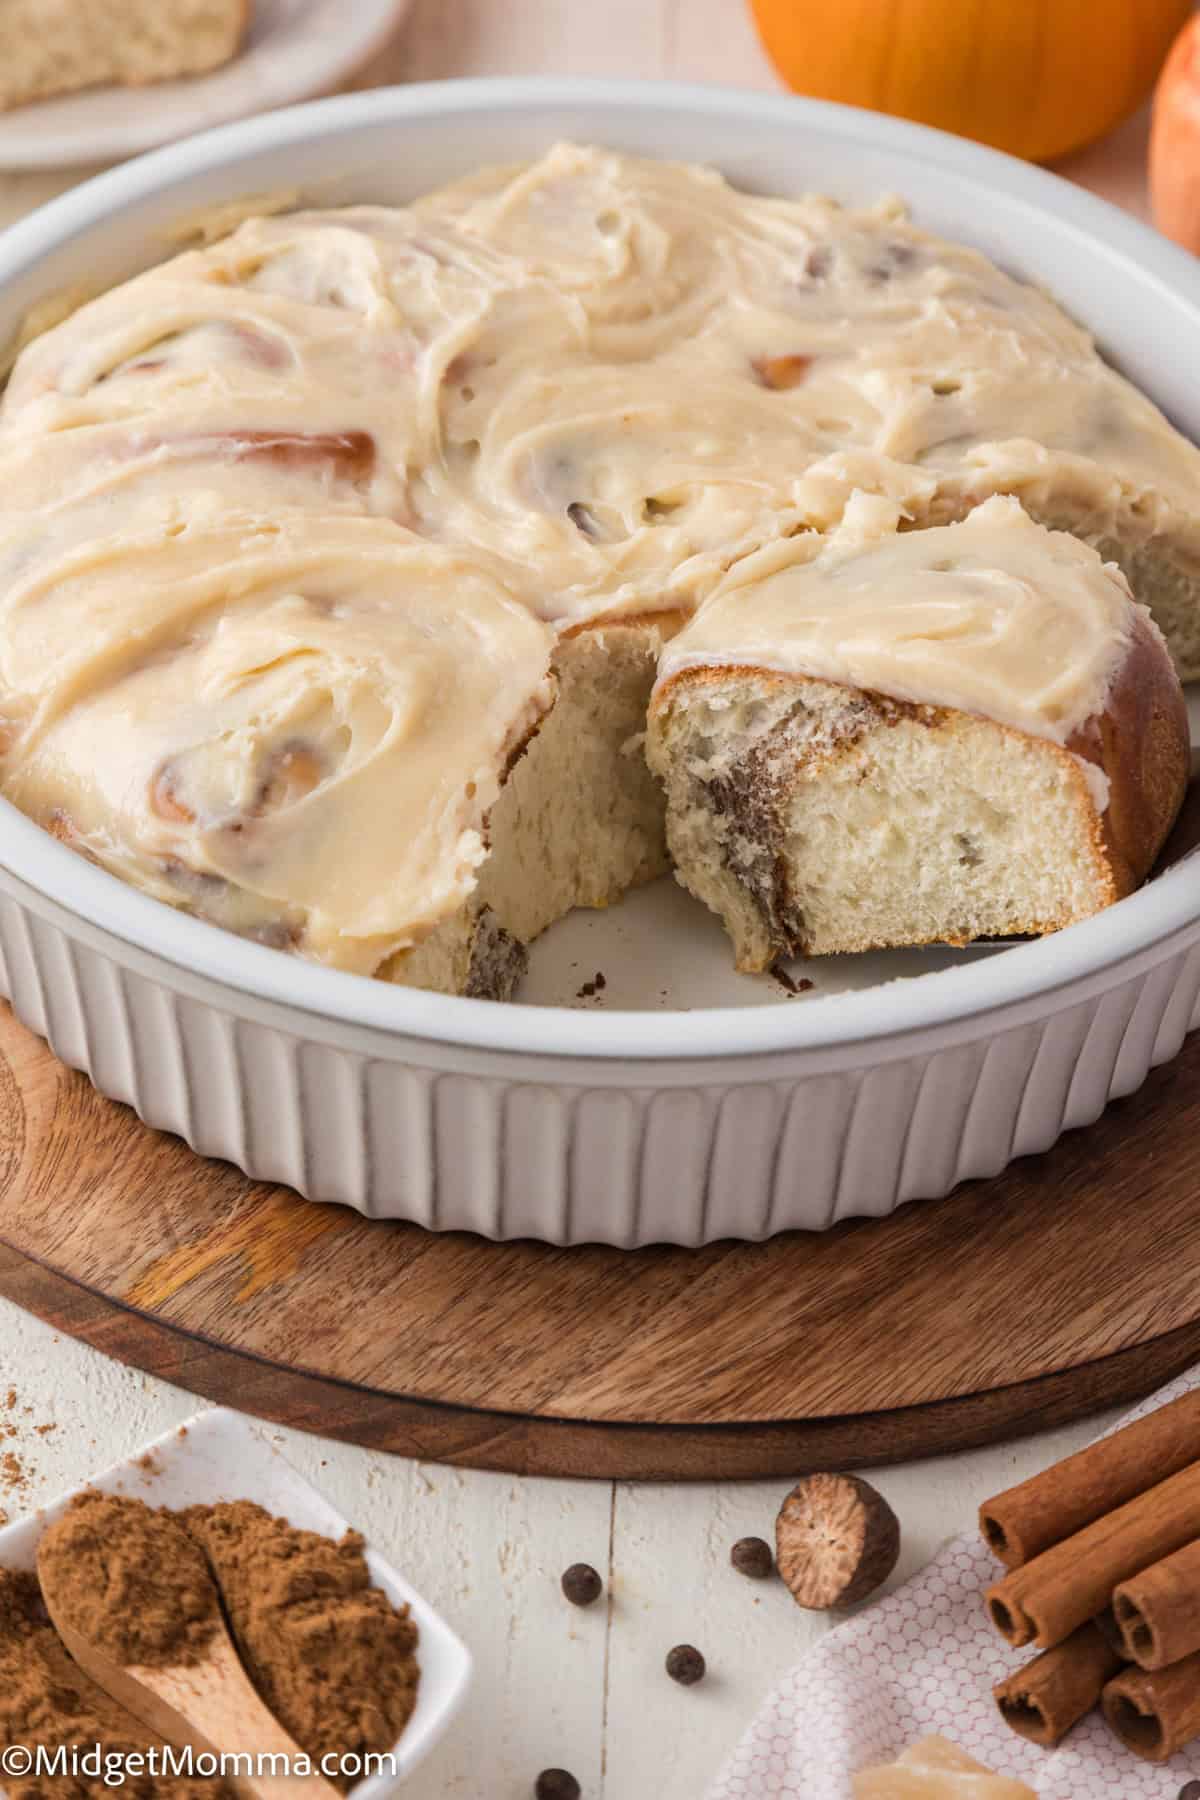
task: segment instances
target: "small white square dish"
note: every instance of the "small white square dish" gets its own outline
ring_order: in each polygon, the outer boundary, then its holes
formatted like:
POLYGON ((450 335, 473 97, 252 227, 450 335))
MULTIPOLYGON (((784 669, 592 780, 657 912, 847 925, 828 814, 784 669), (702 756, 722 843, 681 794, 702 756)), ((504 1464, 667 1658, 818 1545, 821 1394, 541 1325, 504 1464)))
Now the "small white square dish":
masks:
MULTIPOLYGON (((176 1509, 239 1499, 252 1500, 297 1527, 339 1539, 351 1526, 239 1413, 215 1408, 198 1415, 29 1516, 0 1531, 0 1568, 33 1570, 41 1533, 66 1509, 74 1495, 88 1488, 144 1499, 148 1504, 176 1509)), ((416 1709, 395 1749, 395 1770, 372 1775, 350 1789, 353 1800, 382 1800, 398 1791, 439 1740, 466 1698, 472 1667, 470 1654, 456 1634, 390 1564, 368 1545, 365 1558, 373 1581, 395 1605, 407 1604, 419 1631, 418 1656, 421 1676, 416 1709)))

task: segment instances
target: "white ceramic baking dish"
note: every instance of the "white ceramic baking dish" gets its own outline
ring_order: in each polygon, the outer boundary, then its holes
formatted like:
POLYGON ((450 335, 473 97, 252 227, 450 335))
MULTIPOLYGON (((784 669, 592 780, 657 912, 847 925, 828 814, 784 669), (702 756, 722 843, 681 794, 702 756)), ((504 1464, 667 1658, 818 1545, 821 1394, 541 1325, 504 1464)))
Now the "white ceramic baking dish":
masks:
MULTIPOLYGON (((1184 860, 1105 914, 1050 939, 1000 950, 861 958, 808 969, 815 991, 790 999, 771 980, 734 977, 717 927, 667 882, 602 915, 575 915, 539 945, 520 1005, 419 994, 316 967, 223 933, 130 891, 0 803, 0 981, 18 1014, 99 1087, 198 1148, 311 1196, 438 1228, 625 1245, 763 1236, 939 1195, 1095 1119, 1111 1097, 1131 1093, 1200 1020, 1200 861, 1184 860), (586 994, 595 970, 607 977, 599 996, 586 994)), ((296 187, 318 202, 402 200, 482 164, 534 156, 560 135, 721 166, 740 185, 772 192, 818 189, 852 201, 900 191, 925 225, 975 243, 1015 271, 1044 281, 1185 429, 1200 437, 1200 267, 1142 225, 1049 174, 948 136, 837 106, 705 88, 551 80, 443 84, 371 93, 274 114, 175 146, 80 187, 0 238, 0 339, 34 301, 73 284, 105 285, 162 256, 179 217, 229 197, 296 187)))

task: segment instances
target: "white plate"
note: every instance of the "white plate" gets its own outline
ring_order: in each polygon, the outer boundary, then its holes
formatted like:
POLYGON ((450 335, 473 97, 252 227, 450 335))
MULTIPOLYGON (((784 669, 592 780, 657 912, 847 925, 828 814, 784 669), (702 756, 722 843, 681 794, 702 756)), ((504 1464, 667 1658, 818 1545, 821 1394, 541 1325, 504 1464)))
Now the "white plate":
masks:
MULTIPOLYGON (((87 1488, 130 1495, 172 1509, 243 1499, 254 1501, 297 1527, 338 1539, 352 1526, 241 1415, 221 1408, 205 1411, 25 1519, 0 1531, 0 1568, 34 1570, 38 1542, 45 1528, 63 1513, 73 1496, 87 1488)), ((396 1772, 368 1777, 350 1790, 355 1800, 384 1800, 398 1789, 439 1740, 464 1701, 471 1674, 471 1655, 453 1631, 391 1565, 368 1546, 365 1556, 372 1579, 396 1605, 407 1604, 419 1631, 418 1657, 421 1674, 416 1709, 395 1749, 396 1772)))
POLYGON ((205 76, 153 84, 137 89, 106 87, 38 102, 0 114, 0 169, 38 169, 113 161, 237 119, 328 92, 347 79, 381 49, 409 12, 413 0, 253 0, 251 26, 243 49, 231 63, 205 76))
MULTIPOLYGON (((523 1004, 504 1006, 395 988, 285 957, 164 907, 93 867, 0 801, 0 984, 20 1016, 102 1089, 203 1150, 315 1197, 430 1226, 572 1242, 698 1242, 813 1226, 943 1193, 1096 1118, 1110 1098, 1132 1092, 1200 1020, 1200 858, 1177 865, 1101 915, 1050 938, 1003 950, 841 959, 813 970, 818 990, 784 1002, 770 980, 733 976, 723 935, 665 883, 602 916, 564 920, 537 949, 523 1004), (602 1001, 578 993, 599 969, 607 978, 602 1001)), ((295 185, 324 203, 403 200, 483 164, 534 156, 560 135, 717 165, 751 191, 823 190, 852 202, 900 191, 924 226, 974 243, 1018 273, 1045 282, 1194 437, 1200 432, 1200 265, 1143 225, 1049 173, 956 138, 881 116, 789 97, 630 81, 504 81, 403 86, 267 116, 165 150, 72 191, 0 239, 0 342, 30 303, 75 281, 113 282, 163 255, 164 235, 180 216, 239 194, 295 185)))

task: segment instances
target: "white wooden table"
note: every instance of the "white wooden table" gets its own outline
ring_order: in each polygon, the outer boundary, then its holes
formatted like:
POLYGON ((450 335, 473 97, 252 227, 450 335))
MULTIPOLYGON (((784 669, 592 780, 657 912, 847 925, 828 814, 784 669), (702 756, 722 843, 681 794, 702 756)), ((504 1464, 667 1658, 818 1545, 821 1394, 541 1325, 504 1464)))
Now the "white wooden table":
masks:
MULTIPOLYGON (((478 1662, 469 1713, 410 1785, 412 1800, 525 1800, 541 1767, 563 1765, 577 1774, 587 1800, 698 1800, 768 1686, 827 1626, 795 1607, 779 1582, 751 1583, 729 1569, 728 1548, 742 1534, 769 1536, 784 1482, 677 1487, 528 1480, 414 1464, 291 1432, 270 1431, 287 1456, 381 1547, 463 1634, 478 1662), (580 1612, 562 1601, 557 1581, 564 1566, 588 1560, 606 1575, 611 1601, 580 1612), (696 1644, 708 1658, 709 1679, 690 1691, 673 1685, 662 1670, 665 1651, 680 1640, 696 1644)), ((767 88, 778 85, 752 33, 743 0, 418 0, 406 32, 374 74, 387 80, 544 71, 711 79, 767 88)), ((0 1447, 16 1457, 25 1485, 13 1486, 0 1460, 0 1507, 15 1517, 185 1418, 199 1403, 177 1389, 109 1362, 0 1301, 0 1397, 15 1388, 17 1407, 0 1415, 17 1429, 0 1447)), ((875 1474, 901 1519, 905 1542, 896 1581, 922 1565, 945 1537, 970 1525, 979 1499, 1066 1452, 1095 1433, 1100 1421, 1004 1447, 875 1474)), ((1132 208, 1144 212, 1144 119, 1071 164, 1068 173, 1132 208)), ((7 223, 92 171, 0 176, 0 223, 7 223)))

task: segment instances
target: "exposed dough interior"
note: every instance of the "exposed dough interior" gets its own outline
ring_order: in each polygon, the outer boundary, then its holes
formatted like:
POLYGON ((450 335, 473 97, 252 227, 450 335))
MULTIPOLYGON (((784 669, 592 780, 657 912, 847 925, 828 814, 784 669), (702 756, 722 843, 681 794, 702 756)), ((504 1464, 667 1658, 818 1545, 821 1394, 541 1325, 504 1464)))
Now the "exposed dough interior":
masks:
POLYGON ((527 944, 575 906, 606 907, 631 887, 668 872, 664 796, 642 753, 646 712, 662 646, 679 623, 674 615, 661 616, 589 626, 563 639, 554 660, 556 702, 512 768, 487 822, 491 851, 471 900, 412 951, 401 953, 382 971, 388 978, 444 991, 508 995, 524 964, 510 946, 527 944), (496 945, 496 927, 510 948, 496 945))
POLYGON ((691 890, 721 916, 733 940, 739 968, 758 971, 799 950, 812 955, 1047 931, 1089 916, 1116 898, 1109 875, 1097 858, 1088 787, 1075 758, 1048 754, 1039 742, 963 713, 899 712, 837 684, 811 680, 776 684, 750 673, 681 691, 659 739, 658 767, 670 770, 671 850, 691 890), (790 871, 786 934, 772 929, 765 903, 781 862, 790 871), (743 806, 735 798, 740 783, 752 787, 743 806))

